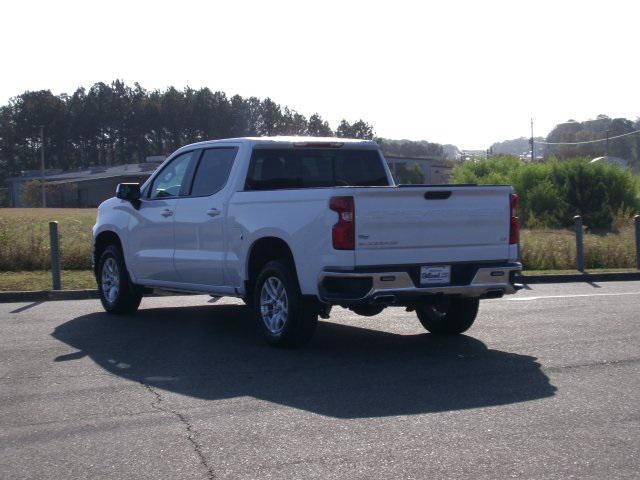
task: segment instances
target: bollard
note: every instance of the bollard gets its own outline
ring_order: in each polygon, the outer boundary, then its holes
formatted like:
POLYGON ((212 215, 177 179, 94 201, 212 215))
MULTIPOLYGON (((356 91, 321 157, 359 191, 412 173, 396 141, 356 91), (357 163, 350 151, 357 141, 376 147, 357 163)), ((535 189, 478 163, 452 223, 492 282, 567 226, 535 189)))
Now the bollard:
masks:
POLYGON ((635 215, 634 217, 635 229, 635 236, 636 256, 636 266, 639 271, 640 269, 640 215, 635 215))
POLYGON ((61 290, 61 282, 60 259, 58 227, 58 221, 51 221, 49 224, 50 241, 51 259, 52 286, 54 290, 61 290))
POLYGON ((576 244, 576 255, 577 267, 578 271, 584 273, 585 269, 584 248, 584 236, 582 219, 580 215, 573 216, 575 222, 576 244))

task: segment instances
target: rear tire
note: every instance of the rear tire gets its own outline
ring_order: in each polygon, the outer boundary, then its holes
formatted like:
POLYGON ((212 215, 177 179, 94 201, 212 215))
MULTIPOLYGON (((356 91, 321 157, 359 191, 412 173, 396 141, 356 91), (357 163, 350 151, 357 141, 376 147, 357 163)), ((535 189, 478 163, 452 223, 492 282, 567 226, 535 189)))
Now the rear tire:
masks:
POLYGON ((138 309, 143 295, 142 289, 131 282, 124 260, 121 249, 116 245, 109 245, 102 253, 98 263, 97 276, 98 288, 101 302, 105 310, 110 313, 117 314, 133 313, 138 309))
POLYGON ((457 297, 444 297, 433 303, 425 303, 415 308, 419 320, 425 329, 434 334, 450 335, 463 333, 471 327, 475 320, 478 312, 479 304, 479 298, 457 297))
POLYGON ((282 347, 298 347, 304 345, 311 339, 317 325, 319 309, 316 302, 306 300, 301 293, 295 273, 284 261, 269 261, 263 268, 257 278, 253 290, 252 305, 257 317, 260 331, 267 342, 273 346, 282 347))

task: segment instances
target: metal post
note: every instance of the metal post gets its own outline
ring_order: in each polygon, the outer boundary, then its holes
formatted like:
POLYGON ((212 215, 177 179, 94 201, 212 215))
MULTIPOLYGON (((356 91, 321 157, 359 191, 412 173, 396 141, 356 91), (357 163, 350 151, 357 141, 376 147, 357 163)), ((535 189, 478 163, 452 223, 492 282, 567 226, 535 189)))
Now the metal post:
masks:
POLYGON ((635 215, 634 217, 635 229, 635 235, 636 255, 636 266, 639 271, 640 269, 640 215, 635 215))
POLYGON ((60 259, 58 227, 58 221, 51 221, 49 224, 50 241, 51 259, 51 264, 52 282, 53 290, 61 290, 61 282, 60 259))
POLYGON ((583 224, 582 219, 580 215, 573 216, 575 222, 576 244, 576 253, 577 267, 578 271, 584 273, 585 269, 584 247, 584 243, 583 224))
POLYGON ((531 160, 532 164, 535 160, 534 151, 534 137, 533 122, 533 118, 531 118, 531 135, 530 139, 531 153, 531 160))
POLYGON ((45 178, 45 160, 44 147, 45 149, 44 142, 44 126, 40 126, 41 154, 41 184, 42 208, 46 208, 45 178))

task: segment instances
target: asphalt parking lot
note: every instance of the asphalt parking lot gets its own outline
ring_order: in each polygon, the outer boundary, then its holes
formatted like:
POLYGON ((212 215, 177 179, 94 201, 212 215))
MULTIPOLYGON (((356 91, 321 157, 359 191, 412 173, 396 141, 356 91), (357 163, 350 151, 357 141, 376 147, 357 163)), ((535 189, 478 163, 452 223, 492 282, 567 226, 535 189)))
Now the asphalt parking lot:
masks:
POLYGON ((330 321, 322 321, 311 345, 301 350, 278 350, 263 345, 245 308, 233 300, 210 305, 204 296, 148 298, 137 316, 119 318, 106 315, 95 300, 35 303, 0 304, 0 478, 261 478, 639 478, 640 462, 640 281, 596 284, 536 285, 508 299, 484 301, 477 322, 466 336, 442 339, 426 334, 413 314, 396 307, 372 318, 358 317, 346 310, 334 309, 330 321))

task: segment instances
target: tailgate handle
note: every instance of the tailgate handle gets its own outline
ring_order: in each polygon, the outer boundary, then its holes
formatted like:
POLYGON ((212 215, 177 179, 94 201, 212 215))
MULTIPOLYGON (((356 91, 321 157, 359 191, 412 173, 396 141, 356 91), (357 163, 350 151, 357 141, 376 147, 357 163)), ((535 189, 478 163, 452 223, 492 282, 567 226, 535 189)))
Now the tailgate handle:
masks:
POLYGON ((441 200, 448 199, 451 195, 452 191, 429 191, 424 194, 424 198, 427 200, 441 200))

